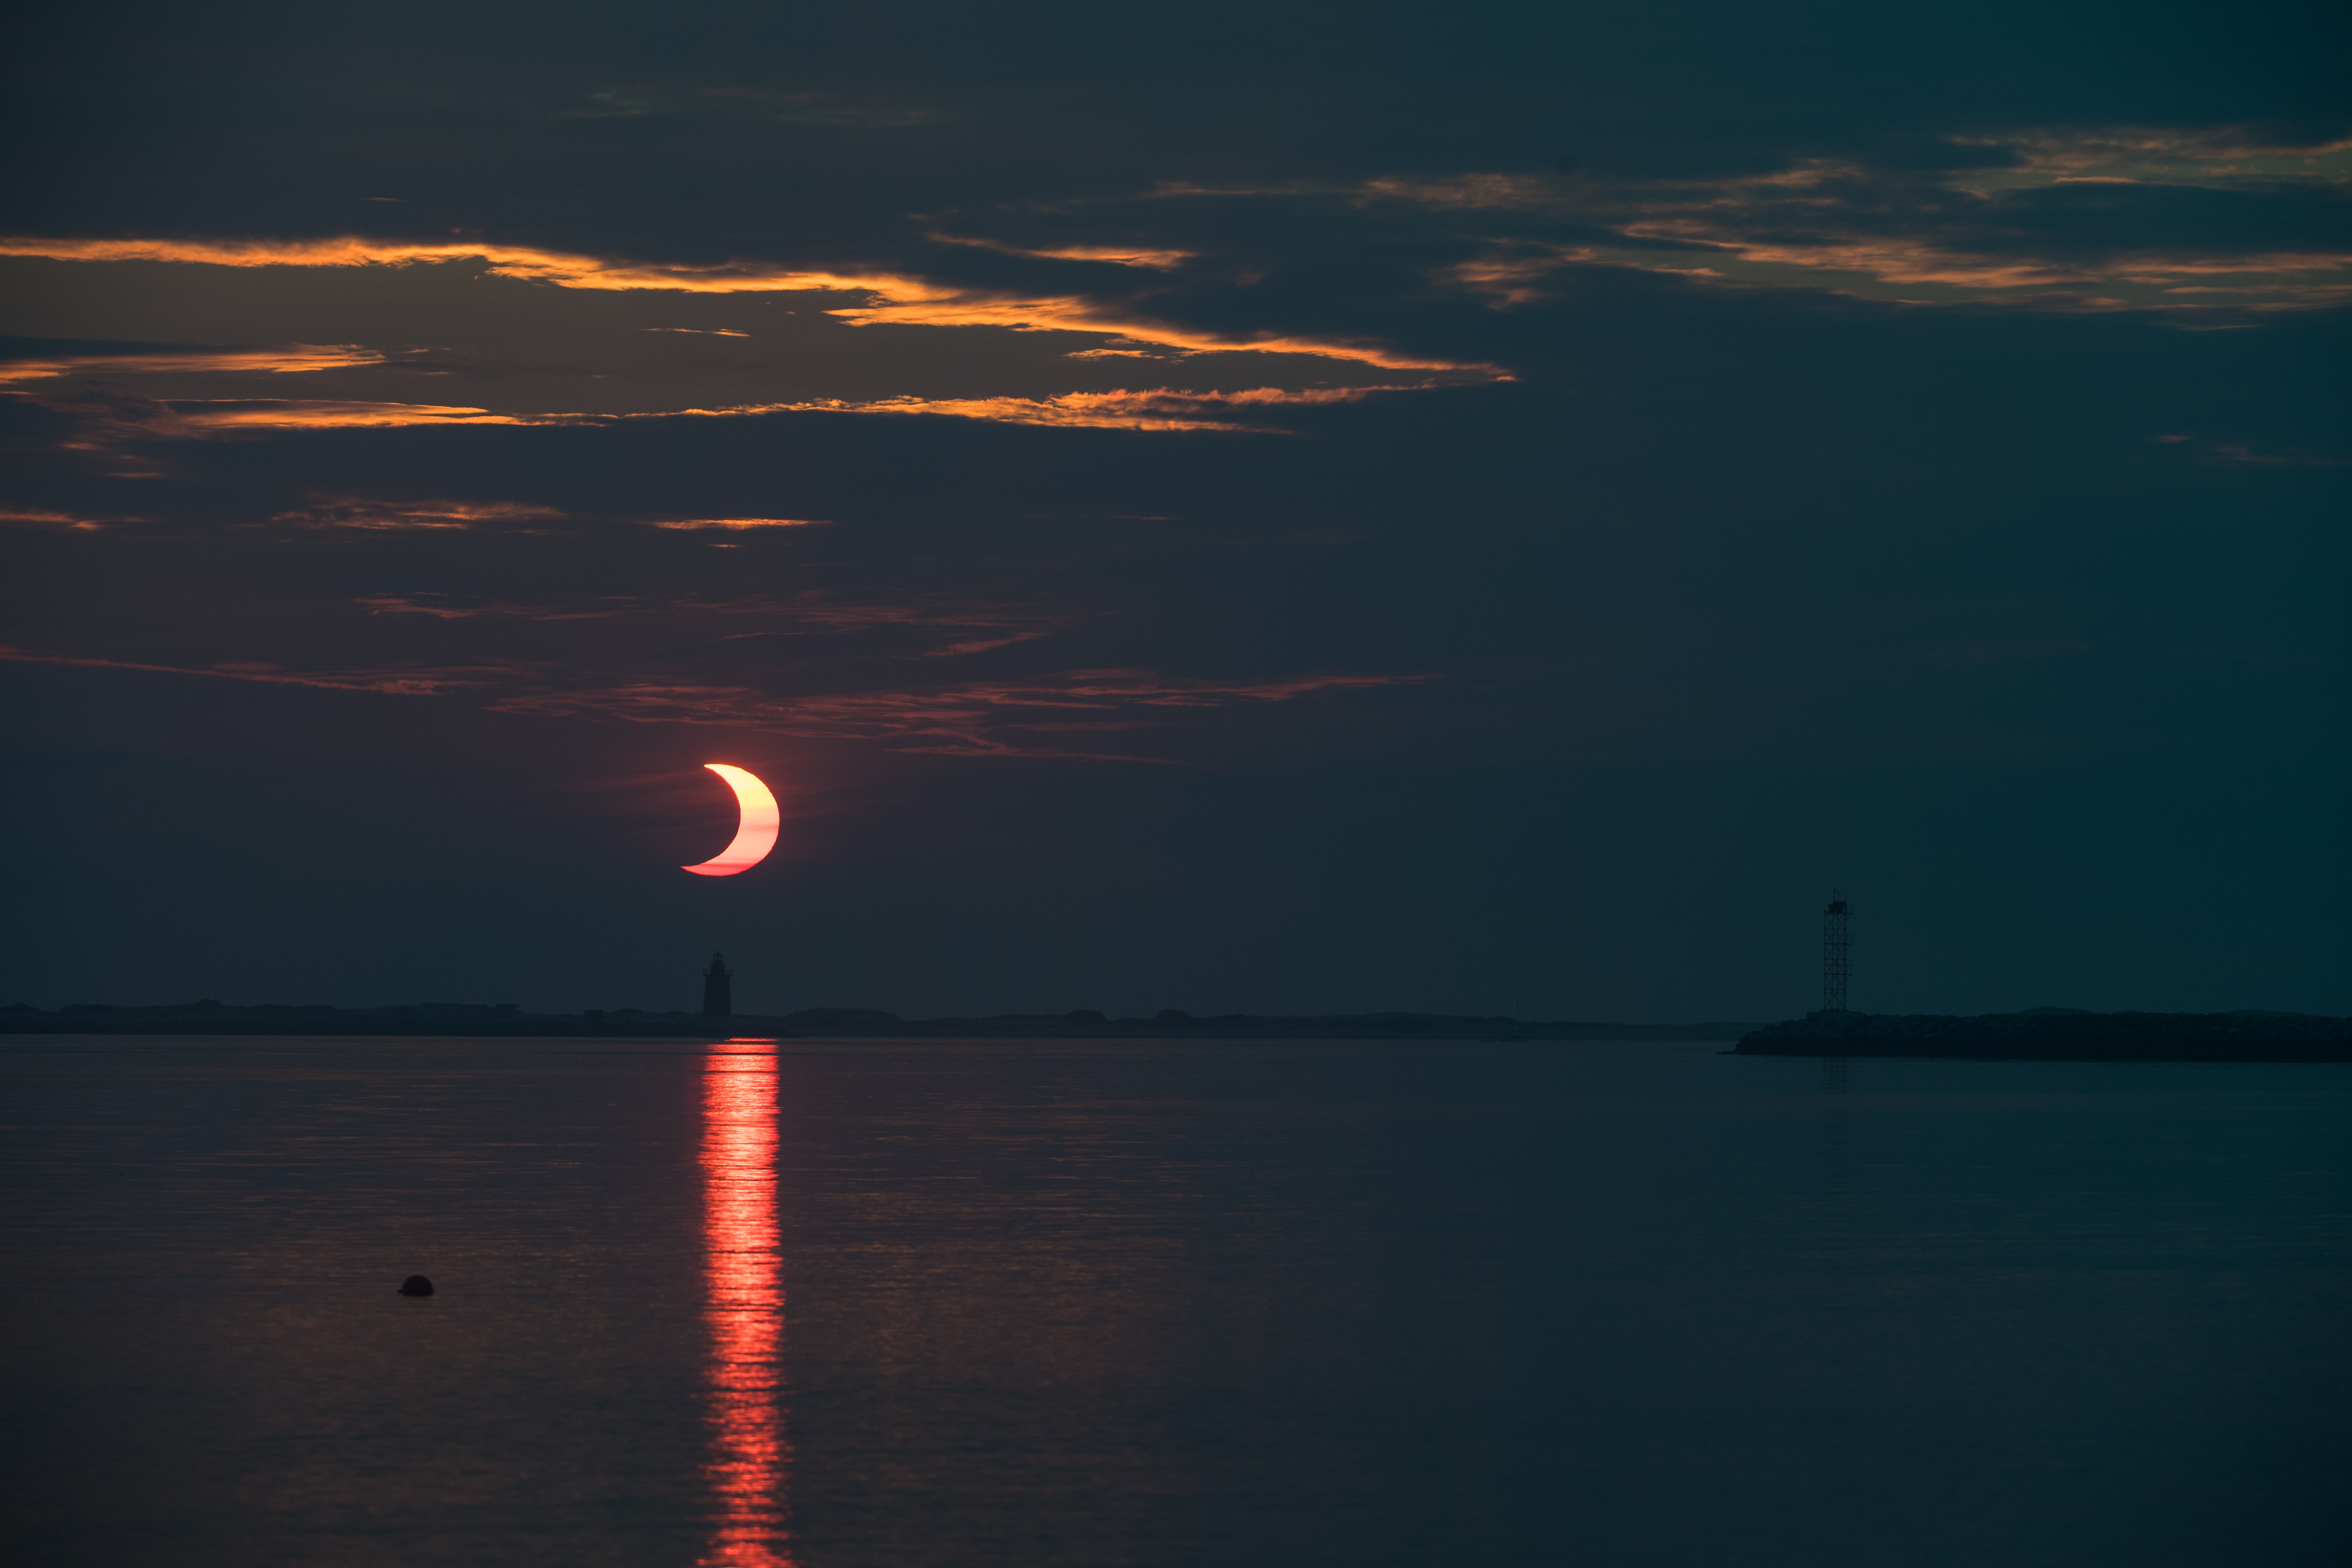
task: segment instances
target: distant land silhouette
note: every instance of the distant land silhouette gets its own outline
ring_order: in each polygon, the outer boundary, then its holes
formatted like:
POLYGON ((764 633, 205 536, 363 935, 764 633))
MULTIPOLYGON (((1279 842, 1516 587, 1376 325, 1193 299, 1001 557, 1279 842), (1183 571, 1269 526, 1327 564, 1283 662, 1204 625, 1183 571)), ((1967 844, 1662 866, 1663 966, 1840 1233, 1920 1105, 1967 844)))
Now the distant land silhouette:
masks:
POLYGON ((207 999, 192 1003, 138 1007, 82 1004, 47 1012, 20 1005, 0 1008, 0 1033, 396 1036, 675 1036, 706 1038, 734 1033, 725 1019, 715 1022, 687 1013, 647 1014, 633 1009, 565 1016, 523 1014, 517 1005, 430 1003, 364 1008, 339 1008, 324 1005, 236 1006, 207 999))
POLYGON ((1892 1057, 2092 1061, 2185 1061, 2242 1062, 2352 1061, 2352 1019, 2252 1009, 2208 1014, 2121 1012, 2102 1015, 2071 1008, 2040 1007, 2015 1013, 1973 1016, 1874 1015, 1846 1011, 1823 1011, 1795 1020, 1768 1025, 1742 1037, 1732 1054, 1825 1057, 1892 1057))
POLYGON ((910 1019, 873 1008, 814 1008, 782 1016, 711 1016, 682 1011, 592 1010, 572 1015, 523 1013, 517 1005, 429 1003, 367 1008, 271 1005, 236 1006, 206 1001, 134 1008, 83 1004, 46 1011, 21 1005, 0 1008, 0 1034, 618 1037, 1024 1038, 1549 1041, 1737 1041, 1737 1055, 2166 1061, 2352 1061, 2352 1019, 2248 1009, 2220 1014, 2094 1013, 2057 1007, 1971 1017, 1825 1012, 1760 1026, 1737 1022, 1651 1025, 1390 1012, 1323 1016, 1192 1015, 1168 1008, 1150 1017, 1112 1018, 1097 1011, 910 1019))
POLYGON ((523 1013, 518 1005, 436 1003, 352 1009, 320 1005, 235 1006, 207 1000, 141 1008, 80 1004, 48 1012, 22 1005, 0 1007, 0 1033, 446 1037, 972 1037, 1561 1040, 1737 1040, 1753 1026, 1739 1022, 1643 1025, 1385 1012, 1360 1015, 1268 1016, 1234 1014, 1197 1017, 1172 1008, 1149 1017, 1111 1018, 1097 1011, 907 1020, 884 1010, 819 1007, 780 1016, 712 1016, 678 1011, 593 1010, 572 1015, 523 1013))

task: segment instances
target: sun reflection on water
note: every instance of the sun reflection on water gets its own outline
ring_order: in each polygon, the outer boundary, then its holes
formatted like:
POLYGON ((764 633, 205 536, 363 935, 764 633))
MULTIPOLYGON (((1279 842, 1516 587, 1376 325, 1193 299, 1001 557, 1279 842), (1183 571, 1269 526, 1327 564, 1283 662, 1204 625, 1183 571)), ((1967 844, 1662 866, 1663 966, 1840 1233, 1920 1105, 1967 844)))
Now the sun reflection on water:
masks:
POLYGON ((785 1427, 782 1350, 784 1304, 776 1215, 777 1079, 773 1041, 738 1040, 719 1046, 706 1062, 703 1138, 709 1347, 706 1390, 713 1447, 706 1470, 712 1494, 715 1523, 711 1547, 701 1563, 724 1568, 794 1568, 789 1547, 787 1486, 792 1454, 785 1427))

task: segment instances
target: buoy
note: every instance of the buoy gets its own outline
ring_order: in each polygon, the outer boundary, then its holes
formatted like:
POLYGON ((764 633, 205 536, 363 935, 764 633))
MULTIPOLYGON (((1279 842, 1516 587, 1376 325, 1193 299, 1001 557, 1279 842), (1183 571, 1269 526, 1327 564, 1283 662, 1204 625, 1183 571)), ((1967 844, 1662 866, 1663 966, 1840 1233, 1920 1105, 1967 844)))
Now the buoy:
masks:
POLYGON ((425 1297, 435 1294, 435 1289, 429 1279, 421 1275, 412 1275, 406 1279, 399 1288, 399 1294, 411 1297, 425 1297))

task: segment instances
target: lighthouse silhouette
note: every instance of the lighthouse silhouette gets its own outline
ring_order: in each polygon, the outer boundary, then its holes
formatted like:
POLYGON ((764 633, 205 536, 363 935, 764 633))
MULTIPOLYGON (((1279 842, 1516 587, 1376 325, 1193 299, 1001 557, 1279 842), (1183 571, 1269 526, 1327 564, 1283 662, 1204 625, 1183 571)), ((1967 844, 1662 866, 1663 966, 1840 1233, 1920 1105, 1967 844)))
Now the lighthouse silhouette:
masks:
POLYGON ((701 1015, 707 1017, 727 1017, 731 1016, 731 975, 725 964, 722 953, 714 952, 709 968, 703 973, 703 996, 701 1015))

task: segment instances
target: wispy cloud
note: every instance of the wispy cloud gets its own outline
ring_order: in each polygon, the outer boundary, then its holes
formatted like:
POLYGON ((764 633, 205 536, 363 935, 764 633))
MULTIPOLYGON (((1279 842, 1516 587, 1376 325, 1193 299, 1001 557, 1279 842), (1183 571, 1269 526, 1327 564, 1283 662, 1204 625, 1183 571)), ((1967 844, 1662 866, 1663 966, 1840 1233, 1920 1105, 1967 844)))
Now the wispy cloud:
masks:
POLYGON ((2287 180, 2340 183, 2352 178, 2352 138, 2307 147, 2276 143, 2246 126, 2169 127, 2123 126, 2026 130, 2000 136, 1954 136, 1955 144, 2000 149, 2009 159, 1955 175, 1954 184, 1979 192, 2092 180, 2231 185, 2287 180))
POLYGON ((110 526, 108 521, 86 517, 67 511, 0 505, 0 525, 56 529, 68 531, 94 531, 110 526))
POLYGON ((224 372, 261 373, 302 373, 380 364, 384 357, 374 351, 353 345, 294 344, 272 348, 145 348, 133 352, 33 355, 0 360, 0 384, 70 375, 110 374, 224 372))
POLYGON ((533 416, 501 414, 479 407, 349 400, 249 399, 246 400, 173 400, 168 405, 180 420, 195 430, 344 428, 436 425, 528 425, 584 422, 585 416, 533 416))
POLYGON ((442 593, 383 594, 365 595, 352 602, 367 606, 373 614, 421 615, 444 619, 498 617, 548 621, 604 619, 625 616, 687 615, 783 615, 793 611, 792 602, 767 595, 749 595, 719 600, 691 596, 599 595, 586 603, 569 606, 531 604, 442 593))
POLYGON ((562 611, 551 606, 437 593, 384 594, 364 595, 353 601, 375 615, 417 615, 445 620, 458 620, 485 617, 540 620, 602 618, 626 613, 620 609, 562 611))
POLYGON ((649 680, 604 681, 520 661, 302 669, 260 661, 231 661, 201 667, 51 654, 0 646, 0 660, 173 675, 409 697, 470 696, 492 711, 741 730, 806 739, 877 743, 892 751, 988 758, 1021 757, 1161 763, 1169 759, 1131 752, 1075 751, 1061 738, 1146 731, 1205 710, 1271 705, 1430 681, 1434 675, 1318 674, 1240 682, 1184 679, 1139 668, 1076 669, 1017 682, 971 682, 887 690, 777 697, 751 686, 649 680))
POLYGON ((720 530, 738 531, 832 526, 828 520, 754 517, 739 518, 717 518, 648 520, 649 525, 658 529, 674 531, 720 530))
POLYGON ((522 665, 492 661, 469 665, 395 667, 367 668, 298 669, 263 661, 232 661, 208 666, 190 666, 51 654, 0 645, 0 660, 80 668, 101 668, 404 696, 438 696, 530 679, 534 672, 522 665))
POLYGON ((926 237, 933 242, 986 249, 1007 255, 1034 258, 1102 263, 1161 271, 1173 270, 1193 258, 1196 253, 1187 249, 1099 244, 1032 247, 990 238, 934 233, 926 237))
POLYGON ((1158 390, 1071 393, 1041 398, 997 397, 949 399, 896 398, 869 401, 816 400, 726 410, 688 411, 712 414, 817 411, 902 415, 931 415, 1025 425, 1169 431, 1174 430, 1280 433, 1279 427, 1229 416, 1358 402, 1375 394, 1418 390, 1408 386, 1368 386, 1364 387, 1288 389, 1265 387, 1229 393, 1158 390))
POLYGON ((801 738, 878 742, 894 751, 980 757, 1040 756, 1152 762, 1164 760, 1129 752, 1080 752, 1037 737, 1129 731, 1168 722, 1172 710, 1266 705, 1350 690, 1420 683, 1434 677, 1326 675, 1254 682, 1184 680, 1138 668, 1071 671, 1018 683, 975 682, 918 689, 803 697, 778 701, 751 688, 642 683, 514 694, 488 704, 494 710, 555 715, 595 714, 630 721, 741 727, 801 738))
MULTIPOLYGON (((487 263, 490 273, 576 289, 714 293, 822 291, 866 293, 872 302, 828 311, 852 325, 989 326, 1109 333, 1180 349, 1298 353, 1353 361, 1394 370, 1475 371, 1492 367, 1401 353, 1373 340, 1270 332, 1222 334, 1158 321, 1134 302, 1073 294, 1035 297, 940 284, 906 269, 816 270, 751 260, 699 265, 630 262, 530 247, 468 241, 411 243, 348 237, 308 240, 135 238, 72 239, 17 236, 0 237, 0 254, 85 261, 162 261, 238 267, 336 267, 397 266, 467 260, 487 263)), ((1148 253, 1123 247, 1081 247, 1140 257, 1148 253)))
POLYGON ((1508 308, 1549 296, 1574 267, 1605 266, 1667 272, 1751 288, 1809 286, 1933 304, 2005 300, 2039 309, 2158 309, 2184 313, 2323 308, 2352 295, 2352 248, 2283 240, 2319 236, 2352 188, 2352 142, 2304 149, 2267 146, 2238 131, 2155 132, 2127 130, 1949 139, 1987 150, 1976 167, 1939 170, 1881 169, 1858 162, 1820 158, 1766 174, 1709 180, 1604 183, 1516 173, 1368 181, 1354 196, 1359 205, 1403 204, 1502 220, 1486 255, 1442 266, 1439 275, 1508 308), (1547 238, 1545 229, 1581 231, 1579 240, 1547 238))
POLYGON ((870 291, 898 296, 948 295, 953 292, 891 273, 816 271, 748 260, 710 265, 638 264, 527 247, 470 241, 421 243, 371 239, 354 236, 304 240, 139 238, 77 239, 0 236, 0 254, 68 260, 179 262, 245 268, 402 266, 455 261, 484 261, 493 274, 574 288, 605 289, 659 289, 717 293, 824 290, 870 291))
POLYGON ((2210 449, 2211 458, 2223 462, 2270 467, 2343 467, 2347 460, 2338 457, 2321 455, 2293 455, 2273 452, 2257 452, 2245 443, 2217 443, 2210 449))
POLYGON ((964 657, 1034 640, 1077 623, 1083 616, 1027 605, 952 599, 943 595, 890 603, 839 599, 815 590, 783 598, 761 594, 717 599, 688 595, 601 595, 582 605, 556 605, 437 593, 374 593, 353 601, 375 615, 421 616, 446 620, 503 618, 551 623, 629 617, 751 616, 776 624, 773 629, 730 634, 727 640, 784 637, 836 636, 878 631, 914 632, 935 645, 901 651, 893 657, 930 658, 964 657))
POLYGON ((589 95, 593 109, 568 110, 558 118, 606 118, 704 117, 857 130, 905 129, 931 122, 933 110, 904 104, 857 102, 832 94, 780 91, 750 87, 696 85, 642 85, 600 90, 589 95))
POLYGON ((272 521, 302 528, 382 531, 403 530, 467 530, 485 524, 537 521, 562 517, 556 508, 525 503, 442 500, 395 501, 344 497, 318 497, 306 507, 274 514, 272 521))

